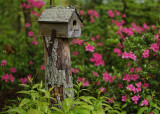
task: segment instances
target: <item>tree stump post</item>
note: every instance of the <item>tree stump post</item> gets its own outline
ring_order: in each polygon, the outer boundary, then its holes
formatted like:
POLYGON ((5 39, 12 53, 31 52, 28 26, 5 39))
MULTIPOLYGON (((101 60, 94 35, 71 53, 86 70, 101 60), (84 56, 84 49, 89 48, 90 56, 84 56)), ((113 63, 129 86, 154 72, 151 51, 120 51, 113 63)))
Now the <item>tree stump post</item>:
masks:
MULTIPOLYGON (((51 36, 45 36, 43 37, 44 47, 45 66, 45 85, 46 89, 48 89, 52 87, 54 87, 54 88, 51 93, 55 95, 51 97, 57 98, 56 99, 58 103, 62 101, 64 99, 69 97, 70 96, 74 97, 74 93, 73 90, 66 90, 69 88, 73 88, 72 73, 71 66, 70 53, 69 42, 67 38, 64 39, 60 38, 55 38, 56 32, 54 29, 51 36)), ((54 104, 55 103, 52 99, 50 104, 54 104)))

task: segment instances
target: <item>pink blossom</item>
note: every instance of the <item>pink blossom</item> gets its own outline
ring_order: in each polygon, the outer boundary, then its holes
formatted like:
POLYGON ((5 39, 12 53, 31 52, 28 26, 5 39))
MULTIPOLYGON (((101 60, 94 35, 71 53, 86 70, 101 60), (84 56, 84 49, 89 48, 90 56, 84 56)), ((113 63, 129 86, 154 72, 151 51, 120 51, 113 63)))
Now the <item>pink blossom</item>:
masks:
POLYGON ((135 81, 139 78, 138 74, 133 74, 135 75, 131 75, 131 80, 135 81))
POLYGON ((106 92, 106 88, 102 87, 98 90, 102 91, 102 93, 105 93, 106 92))
POLYGON ((20 78, 20 80, 22 84, 26 84, 26 83, 28 80, 28 78, 24 77, 25 78, 20 78))
POLYGON ((90 40, 95 41, 95 38, 93 37, 90 38, 92 39, 90 40))
POLYGON ((145 98, 142 102, 141 106, 148 106, 149 105, 147 100, 145 98))
POLYGON ((157 35, 154 35, 154 39, 158 40, 159 36, 159 34, 155 34, 157 35))
POLYGON ((85 80, 85 78, 78 77, 77 80, 79 82, 84 82, 85 80))
POLYGON ((118 88, 122 88, 123 86, 123 84, 118 84, 118 88))
POLYGON ((93 72, 93 76, 96 76, 97 78, 98 74, 97 72, 93 72))
POLYGON ((26 23, 25 25, 26 29, 28 27, 30 27, 30 23, 26 23))
POLYGON ((32 65, 33 63, 33 61, 29 61, 29 64, 32 65))
POLYGON ((145 50, 144 51, 142 55, 142 57, 147 58, 149 57, 149 50, 147 49, 145 50))
POLYGON ((99 16, 99 14, 94 10, 93 9, 93 14, 97 19, 99 16))
POLYGON ((38 43, 39 42, 35 40, 33 41, 32 42, 33 45, 37 45, 38 43))
POLYGON ((116 52, 118 56, 121 56, 121 50, 117 48, 116 47, 113 51, 115 54, 116 52))
POLYGON ((121 43, 119 44, 116 45, 120 48, 123 48, 123 46, 121 43))
POLYGON ((132 74, 134 72, 134 68, 131 68, 130 71, 132 74))
POLYGON ((106 70, 104 74, 103 73, 103 78, 105 81, 106 82, 113 82, 113 78, 112 75, 108 74, 108 72, 106 70))
POLYGON ((30 31, 28 34, 30 37, 33 36, 34 32, 33 34, 33 31, 30 31))
POLYGON ((89 81, 87 79, 86 82, 83 83, 82 86, 85 87, 89 85, 89 81))
POLYGON ((9 76, 11 82, 14 82, 14 78, 15 79, 11 73, 9 76))
POLYGON ((156 27, 155 24, 154 26, 153 24, 152 27, 155 31, 156 27))
POLYGON ((151 45, 150 49, 151 49, 155 52, 157 52, 159 49, 159 47, 157 43, 155 43, 151 45))
MULTIPOLYGON (((26 77, 29 77, 31 80, 32 76, 31 74, 30 74, 26 77)), ((28 79, 28 81, 29 81, 29 80, 28 79)))
POLYGON ((136 96, 135 94, 133 98, 132 96, 132 102, 133 100, 136 105, 140 97, 139 95, 136 96))
POLYGON ((114 14, 112 10, 108 10, 108 13, 109 17, 113 18, 114 16, 114 14))
POLYGON ((139 82, 135 84, 138 88, 141 87, 141 82, 139 82))
POLYGON ((84 15, 84 11, 82 10, 80 10, 79 13, 82 17, 84 15))
POLYGON ((83 23, 82 25, 81 23, 81 27, 84 27, 83 23))
POLYGON ((8 82, 9 78, 9 74, 8 74, 1 76, 1 80, 5 80, 3 81, 8 82))
POLYGON ((7 62, 8 61, 4 60, 1 62, 1 66, 5 66, 7 62))
POLYGON ((37 38, 37 36, 34 36, 33 39, 36 40, 37 38))
POLYGON ((31 4, 27 4, 25 8, 26 9, 30 9, 31 8, 31 4))
POLYGON ((125 18, 126 18, 126 14, 123 14, 122 17, 125 18))
POLYGON ((96 84, 98 87, 100 85, 100 81, 99 80, 96 84))
POLYGON ((136 88, 131 84, 130 84, 125 88, 131 91, 135 91, 136 88))
POLYGON ((99 41, 100 37, 99 35, 98 35, 96 35, 96 39, 98 39, 99 41))
POLYGON ((139 67, 135 69, 135 73, 142 71, 143 70, 139 67))
POLYGON ((122 101, 124 101, 124 103, 127 99, 127 95, 123 96, 122 97, 122 101))
POLYGON ((75 44, 82 45, 83 41, 84 40, 76 39, 72 39, 71 45, 75 44))
POLYGON ((36 1, 32 1, 32 3, 33 7, 38 8, 40 8, 44 6, 44 2, 40 0, 36 1))
POLYGON ((79 54, 78 51, 74 51, 73 54, 73 56, 75 56, 79 54))
POLYGON ((99 43, 98 41, 97 46, 102 46, 103 45, 100 41, 99 43))
POLYGON ((41 70, 45 70, 45 66, 43 65, 39 66, 41 67, 41 70))
POLYGON ((107 102, 112 103, 114 102, 114 97, 110 98, 112 99, 108 99, 110 100, 107 102))
POLYGON ((10 68, 11 73, 15 73, 16 72, 16 68, 10 68))
POLYGON ((143 87, 145 90, 148 86, 149 88, 149 83, 145 83, 144 82, 143 87))
POLYGON ((149 28, 149 27, 145 22, 143 25, 143 28, 148 30, 149 28))
POLYGON ((116 15, 119 16, 120 14, 119 10, 118 12, 117 10, 116 15))
POLYGON ((89 43, 86 47, 85 45, 86 51, 94 52, 95 47, 94 46, 90 46, 90 45, 89 43))
POLYGON ((36 16, 37 14, 37 12, 35 11, 31 11, 31 14, 36 16))
POLYGON ((92 10, 90 10, 92 9, 88 10, 88 15, 91 15, 92 14, 92 10))
POLYGON ((134 55, 133 52, 130 51, 128 54, 126 51, 123 53, 122 54, 122 58, 130 58, 134 60, 135 62, 137 57, 137 56, 134 55))
POLYGON ((95 19, 93 18, 91 18, 91 22, 94 23, 95 21, 95 19))
POLYGON ((96 62, 93 64, 96 66, 102 65, 103 67, 105 64, 103 60, 102 59, 102 54, 94 53, 93 54, 93 58, 90 58, 91 63, 92 62, 96 62))
POLYGON ((132 77, 128 74, 125 74, 123 78, 123 80, 127 80, 127 82, 130 82, 131 78, 132 77))
POLYGON ((158 33, 160 34, 160 29, 158 30, 159 32, 158 33))

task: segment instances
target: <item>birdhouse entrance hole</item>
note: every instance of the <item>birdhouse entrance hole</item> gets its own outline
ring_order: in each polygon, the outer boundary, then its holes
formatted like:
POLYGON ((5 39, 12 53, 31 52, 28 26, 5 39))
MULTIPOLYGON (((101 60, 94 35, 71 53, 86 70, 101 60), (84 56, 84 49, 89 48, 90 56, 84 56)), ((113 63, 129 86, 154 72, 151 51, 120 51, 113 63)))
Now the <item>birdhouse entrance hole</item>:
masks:
POLYGON ((74 28, 77 24, 77 21, 75 19, 73 22, 73 23, 74 28))

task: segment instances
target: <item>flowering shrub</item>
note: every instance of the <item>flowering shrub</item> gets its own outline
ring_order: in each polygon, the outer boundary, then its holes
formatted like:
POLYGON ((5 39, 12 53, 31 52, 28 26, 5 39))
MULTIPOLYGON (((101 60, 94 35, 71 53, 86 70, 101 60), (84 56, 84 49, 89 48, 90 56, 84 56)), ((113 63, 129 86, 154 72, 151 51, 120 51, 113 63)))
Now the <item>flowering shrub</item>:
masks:
MULTIPOLYGON (((77 81, 82 83, 82 89, 88 89, 93 92, 92 96, 97 96, 96 92, 101 91, 102 96, 108 97, 108 99, 104 99, 112 106, 116 105, 113 103, 118 102, 120 108, 119 111, 126 111, 126 113, 159 113, 160 99, 159 89, 160 71, 159 73, 160 65, 160 49, 159 51, 160 41, 159 37, 160 33, 160 29, 159 25, 149 25, 148 21, 142 23, 140 19, 135 22, 130 22, 136 19, 134 18, 130 19, 129 14, 125 14, 125 12, 121 11, 103 8, 99 8, 92 9, 87 9, 78 11, 84 20, 84 23, 81 25, 82 29, 82 36, 76 39, 72 39, 70 43, 73 78, 75 84, 77 81)), ((30 83, 27 76, 34 77, 36 81, 44 79, 44 73, 45 67, 43 64, 43 45, 42 40, 38 36, 37 16, 38 18, 43 9, 44 2, 40 0, 23 0, 18 5, 25 15, 27 10, 32 20, 23 19, 23 28, 21 28, 19 34, 15 33, 15 31, 11 34, 2 34, 2 38, 0 41, 3 45, 0 48, 2 51, 0 72, 1 74, 1 91, 6 92, 6 90, 13 90, 12 92, 18 91, 16 89, 18 83, 26 84, 30 83), (32 22, 36 21, 36 23, 32 22), (26 37, 25 33, 26 30, 26 37)), ((91 93, 81 92, 80 95, 88 96, 91 93)), ((6 96, 11 93, 3 94, 6 96)), ((100 109, 102 109, 102 105, 100 105, 100 109)), ((17 14, 23 14, 21 12, 17 14)), ((0 104, 6 104, 5 102, 0 104)))

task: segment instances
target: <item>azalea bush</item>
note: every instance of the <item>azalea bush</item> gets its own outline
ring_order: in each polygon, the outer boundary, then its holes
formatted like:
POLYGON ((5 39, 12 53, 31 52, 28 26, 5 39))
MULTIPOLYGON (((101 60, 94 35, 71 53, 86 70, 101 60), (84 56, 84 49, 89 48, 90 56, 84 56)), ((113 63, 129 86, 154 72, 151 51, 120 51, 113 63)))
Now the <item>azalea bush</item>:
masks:
MULTIPOLYGON (((159 35, 160 37, 160 29, 158 21, 159 14, 157 14, 158 8, 156 11, 153 9, 158 6, 157 1, 153 2, 153 4, 149 5, 151 1, 146 1, 143 3, 132 1, 126 1, 128 7, 122 6, 126 3, 121 4, 117 1, 112 2, 108 0, 108 3, 104 4, 100 1, 96 3, 101 5, 94 6, 94 4, 87 4, 88 2, 79 1, 79 4, 75 1, 71 2, 60 1, 56 0, 55 3, 57 5, 66 6, 70 3, 76 3, 80 6, 78 9, 79 13, 83 19, 82 30, 82 34, 80 38, 71 39, 70 42, 71 57, 73 77, 73 83, 80 82, 82 85, 81 89, 87 89, 93 92, 92 93, 83 91, 78 94, 81 96, 93 96, 90 104, 95 105, 94 99, 98 97, 97 91, 101 91, 101 97, 107 97, 104 102, 108 102, 111 107, 118 103, 119 108, 118 109, 119 112, 134 113, 159 113, 160 109, 160 90, 159 86, 160 74, 159 70, 160 54, 159 48, 160 44, 159 35), (149 16, 145 14, 145 16, 141 13, 137 13, 139 9, 145 11, 149 16), (133 12, 133 7, 129 7, 136 4, 137 10, 133 12), (152 11, 148 9, 152 6, 153 7, 152 11), (147 20, 150 16, 154 19, 147 20), (140 7, 144 5, 148 8, 140 7), (140 14, 143 18, 139 17, 140 14)), ((2 53, 0 57, 1 63, 0 71, 1 75, 1 90, 0 94, 4 97, 0 99, 6 99, 6 95, 13 99, 16 97, 16 92, 21 89, 17 84, 29 84, 30 82, 27 77, 34 77, 34 81, 37 82, 44 79, 44 73, 45 69, 44 62, 43 47, 42 38, 39 37, 38 25, 37 20, 44 8, 44 5, 49 6, 49 2, 38 0, 23 0, 18 2, 11 1, 11 3, 16 6, 13 11, 10 7, 5 13, 6 8, 4 6, 9 3, 5 3, 2 9, 2 15, 0 18, 4 26, 0 26, 0 30, 3 30, 0 41, 2 53), (8 30, 5 28, 9 21, 11 26, 7 25, 8 30), (11 11, 15 15, 10 15, 11 11), (10 96, 11 92, 15 96, 10 96), (15 30, 15 25, 17 29, 15 30), (15 14, 16 10, 17 14, 15 14)), ((10 103, 6 100, 2 104, 7 104, 10 103)), ((46 101, 43 101, 46 106, 49 106, 46 101)), ((0 4, 4 4, 3 0, 0 4)))

